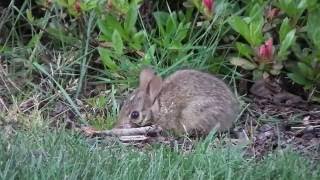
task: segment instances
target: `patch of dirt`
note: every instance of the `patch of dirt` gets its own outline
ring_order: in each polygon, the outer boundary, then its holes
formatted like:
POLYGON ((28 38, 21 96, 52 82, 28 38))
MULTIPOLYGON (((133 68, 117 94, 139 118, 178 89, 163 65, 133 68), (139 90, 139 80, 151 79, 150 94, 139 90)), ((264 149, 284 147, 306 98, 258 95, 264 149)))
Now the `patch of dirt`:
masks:
POLYGON ((252 155, 259 158, 275 149, 281 148, 282 149, 290 147, 316 160, 320 160, 320 105, 314 104, 310 104, 300 97, 286 91, 279 84, 274 81, 266 80, 262 80, 256 82, 250 89, 251 94, 250 97, 248 110, 246 114, 250 117, 249 119, 250 123, 243 123, 241 126, 253 137, 251 146, 248 149, 248 154, 252 155), (261 115, 265 115, 265 117, 261 119, 261 115))

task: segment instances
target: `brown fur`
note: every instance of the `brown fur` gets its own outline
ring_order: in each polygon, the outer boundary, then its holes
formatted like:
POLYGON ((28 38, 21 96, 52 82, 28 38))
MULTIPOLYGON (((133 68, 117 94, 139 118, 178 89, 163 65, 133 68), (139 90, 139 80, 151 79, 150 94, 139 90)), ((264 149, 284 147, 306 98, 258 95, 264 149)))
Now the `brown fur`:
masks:
POLYGON ((151 69, 144 69, 140 75, 140 85, 126 100, 120 112, 117 127, 123 127, 127 126, 132 127, 156 124, 166 130, 171 130, 179 134, 190 134, 194 133, 207 134, 215 128, 219 131, 225 131, 231 127, 238 113, 239 107, 238 103, 234 95, 226 84, 219 79, 207 73, 200 72, 195 70, 181 70, 174 73, 166 79, 162 81, 161 77, 155 75, 151 69), (131 119, 130 114, 134 111, 139 112, 140 116, 136 119, 131 119))

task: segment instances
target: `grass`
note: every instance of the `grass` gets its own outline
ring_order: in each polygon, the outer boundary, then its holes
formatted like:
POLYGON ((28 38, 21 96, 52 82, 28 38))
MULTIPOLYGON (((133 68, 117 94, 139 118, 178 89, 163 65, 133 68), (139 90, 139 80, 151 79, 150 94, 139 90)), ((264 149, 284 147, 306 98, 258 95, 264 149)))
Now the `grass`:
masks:
POLYGON ((1 179, 286 179, 290 180, 299 179, 320 179, 320 167, 314 167, 305 159, 289 150, 271 154, 264 159, 257 161, 254 159, 246 158, 240 147, 224 145, 214 145, 210 142, 210 138, 203 141, 197 144, 194 151, 187 153, 171 149, 168 147, 155 145, 147 149, 142 150, 137 148, 127 147, 116 144, 107 147, 99 145, 98 140, 90 143, 81 136, 60 130, 51 131, 40 129, 35 129, 28 132, 20 132, 8 139, 0 135, 0 175, 1 179))

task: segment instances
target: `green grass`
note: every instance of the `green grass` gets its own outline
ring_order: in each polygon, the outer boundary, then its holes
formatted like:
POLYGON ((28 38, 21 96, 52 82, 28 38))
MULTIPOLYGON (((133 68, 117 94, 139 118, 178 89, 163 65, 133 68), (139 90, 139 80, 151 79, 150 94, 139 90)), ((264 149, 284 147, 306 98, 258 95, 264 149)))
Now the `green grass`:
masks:
POLYGON ((194 151, 188 153, 178 150, 174 150, 164 146, 154 146, 148 149, 141 150, 137 148, 127 147, 116 144, 108 146, 99 146, 98 141, 89 143, 81 136, 69 132, 61 131, 35 130, 31 132, 18 132, 14 137, 7 139, 0 135, 0 175, 1 179, 288 179, 292 180, 297 179, 320 179, 320 167, 315 168, 305 159, 289 151, 282 151, 268 156, 264 159, 259 161, 244 157, 242 148, 214 145, 208 140, 198 143, 194 151))

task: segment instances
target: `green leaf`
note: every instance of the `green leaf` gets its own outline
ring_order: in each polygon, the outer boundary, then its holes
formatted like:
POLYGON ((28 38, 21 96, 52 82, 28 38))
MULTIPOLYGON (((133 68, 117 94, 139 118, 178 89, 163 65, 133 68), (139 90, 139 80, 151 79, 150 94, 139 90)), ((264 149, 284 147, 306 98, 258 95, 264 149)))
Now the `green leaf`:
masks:
POLYGON ((119 68, 118 67, 115 63, 110 57, 111 54, 107 49, 101 48, 99 46, 98 51, 99 52, 103 65, 104 65, 110 69, 111 71, 115 71, 119 68))
POLYGON ((251 38, 250 39, 250 34, 248 25, 241 17, 237 16, 233 16, 228 19, 228 22, 232 28, 233 29, 241 35, 252 45, 251 38))
POLYGON ((284 41, 284 39, 290 30, 292 29, 289 24, 289 19, 286 17, 283 21, 280 28, 279 34, 280 38, 280 42, 284 41))
POLYGON ((97 7, 99 2, 99 0, 89 0, 91 1, 83 2, 84 3, 80 4, 82 10, 83 9, 84 11, 88 11, 97 7))
POLYGON ((251 57, 252 54, 253 56, 253 51, 251 47, 246 44, 238 42, 236 42, 236 47, 240 54, 248 58, 249 60, 251 57))
POLYGON ((155 62, 155 58, 154 53, 155 55, 155 50, 156 46, 155 45, 151 45, 149 49, 147 51, 145 55, 142 59, 142 63, 145 65, 149 65, 152 63, 150 62, 155 62))
POLYGON ((39 43, 41 36, 39 34, 35 34, 30 40, 27 45, 27 47, 32 48, 37 47, 35 46, 39 43))
POLYGON ((263 19, 263 6, 262 6, 258 3, 256 3, 251 9, 249 14, 249 18, 250 16, 251 21, 261 21, 259 20, 263 19))
POLYGON ((237 57, 232 57, 230 63, 231 61, 231 64, 242 67, 243 69, 248 70, 252 70, 256 68, 257 66, 249 61, 245 59, 237 57))
POLYGON ((287 55, 287 51, 288 49, 292 44, 295 40, 295 34, 296 30, 294 29, 292 30, 288 33, 286 35, 284 39, 280 44, 280 49, 278 53, 279 58, 280 57, 283 57, 287 55))
POLYGON ((306 8, 307 6, 307 1, 310 1, 308 0, 278 0, 278 2, 276 2, 276 6, 277 6, 289 16, 293 18, 298 19, 306 8))
POLYGON ((12 49, 7 46, 4 46, 0 44, 0 53, 3 53, 8 51, 12 51, 12 49))
POLYGON ((142 31, 138 31, 140 32, 134 34, 132 38, 132 42, 130 44, 132 47, 133 48, 138 50, 141 49, 142 44, 144 39, 144 33, 146 32, 142 31))
POLYGON ((68 2, 65 0, 56 0, 57 4, 63 7, 64 7, 68 6, 68 2))
POLYGON ((105 19, 103 20, 98 20, 98 26, 100 30, 103 34, 104 36, 109 38, 110 41, 112 37, 111 36, 114 31, 114 30, 118 31, 118 32, 124 40, 128 40, 129 39, 128 36, 121 25, 121 23, 114 17, 110 15, 106 15, 105 19))
POLYGON ((251 8, 251 10, 250 11, 248 25, 249 23, 249 32, 250 36, 249 36, 251 43, 249 43, 253 46, 257 46, 262 43, 263 39, 262 28, 264 24, 263 11, 262 11, 263 9, 261 5, 257 3, 251 8))
POLYGON ((175 22, 175 20, 172 16, 172 15, 167 19, 166 26, 166 32, 168 36, 169 34, 169 36, 175 33, 177 29, 177 22, 175 22))
POLYGON ((123 54, 123 42, 119 33, 117 30, 114 30, 113 34, 112 35, 112 41, 113 47, 116 53, 116 54, 121 55, 123 54))
POLYGON ((126 30, 128 33, 134 31, 135 26, 137 19, 138 15, 138 11, 137 7, 135 3, 131 3, 131 4, 128 11, 127 16, 124 23, 124 27, 126 27, 126 30))
POLYGON ((310 9, 317 8, 317 5, 316 7, 317 3, 318 0, 308 0, 307 3, 307 8, 310 9))
POLYGON ((26 10, 27 20, 32 23, 33 23, 35 19, 33 15, 32 16, 32 11, 29 9, 26 10))
POLYGON ((101 31, 104 38, 105 39, 111 40, 111 36, 113 31, 113 28, 109 27, 109 26, 106 22, 106 20, 102 20, 100 18, 97 22, 97 24, 99 28, 100 32, 101 31))
POLYGON ((164 28, 164 27, 166 24, 168 18, 170 18, 170 17, 169 13, 165 12, 158 11, 158 12, 153 13, 155 19, 159 30, 161 35, 165 35, 166 34, 164 28))
POLYGON ((253 46, 257 46, 261 44, 263 40, 262 28, 263 26, 263 19, 259 20, 261 21, 254 21, 249 24, 249 29, 250 37, 249 35, 250 41, 252 43, 249 43, 253 46))
POLYGON ((297 83, 301 85, 307 85, 307 81, 304 77, 297 73, 288 73, 287 76, 292 80, 297 83))
POLYGON ((308 36, 316 47, 319 49, 320 49, 320 28, 319 24, 320 12, 319 8, 310 12, 308 16, 307 25, 307 34, 308 36))
POLYGON ((186 38, 190 29, 190 23, 185 24, 181 23, 179 23, 178 27, 175 34, 174 40, 178 42, 180 42, 186 38))
POLYGON ((299 69, 299 70, 304 77, 308 77, 312 78, 313 74, 313 69, 304 63, 300 62, 299 61, 297 65, 299 69))
POLYGON ((311 0, 300 0, 298 4, 297 8, 301 10, 300 11, 304 10, 307 6, 308 4, 308 2, 306 2, 311 0))
POLYGON ((71 6, 75 4, 76 0, 67 0, 68 7, 69 6, 71 6))

